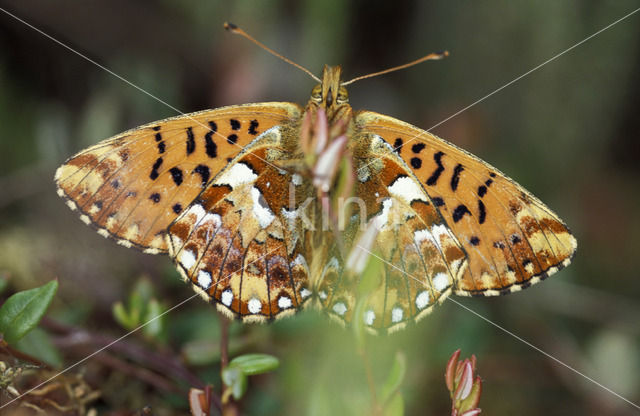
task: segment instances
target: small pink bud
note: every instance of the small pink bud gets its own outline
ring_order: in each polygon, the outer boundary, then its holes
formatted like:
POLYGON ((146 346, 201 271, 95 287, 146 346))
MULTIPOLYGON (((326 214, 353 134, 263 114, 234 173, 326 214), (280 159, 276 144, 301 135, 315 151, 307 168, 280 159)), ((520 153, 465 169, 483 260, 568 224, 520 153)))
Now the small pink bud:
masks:
POLYGON ((461 349, 457 349, 450 358, 446 366, 445 379, 446 384, 449 391, 452 392, 454 391, 454 381, 455 373, 454 369, 456 369, 458 359, 460 355, 461 349))
POLYGON ((313 169, 314 178, 313 179, 313 185, 323 192, 328 192, 331 184, 335 176, 340 160, 340 156, 343 152, 347 142, 346 136, 340 136, 331 142, 323 152, 319 156, 316 164, 313 169))
POLYGON ((320 154, 325 148, 327 144, 328 140, 328 122, 324 108, 319 107, 317 111, 317 120, 315 126, 315 136, 316 146, 315 150, 316 154, 320 154))
POLYGON ((463 364, 463 369, 459 383, 454 394, 454 399, 457 401, 461 401, 466 399, 469 395, 473 386, 473 370, 470 361, 466 359, 463 364))

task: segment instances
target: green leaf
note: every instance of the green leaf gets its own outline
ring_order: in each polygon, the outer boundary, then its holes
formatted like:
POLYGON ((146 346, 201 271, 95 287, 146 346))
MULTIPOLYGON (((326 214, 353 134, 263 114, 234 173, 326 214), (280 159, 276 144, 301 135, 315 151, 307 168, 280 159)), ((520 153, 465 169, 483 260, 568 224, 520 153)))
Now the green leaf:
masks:
POLYGON ((13 295, 4 303, 0 309, 0 331, 8 343, 14 343, 20 339, 36 326, 46 311, 57 290, 58 286, 57 280, 54 280, 40 287, 20 292, 13 295))
POLYGON ((150 322, 143 327, 143 332, 148 336, 154 338, 159 338, 162 334, 164 330, 165 324, 165 320, 163 315, 162 317, 163 309, 157 299, 154 298, 149 301, 143 321, 143 323, 150 322))
POLYGON ((403 353, 399 352, 395 355, 395 359, 390 372, 382 388, 380 396, 383 403, 386 403, 399 388, 404 378, 406 371, 406 359, 403 353))
POLYGON ((388 403, 383 410, 383 416, 404 416, 404 401, 402 396, 398 391, 391 399, 388 403))
POLYGON ((240 400, 246 391, 248 383, 246 374, 242 370, 241 368, 237 367, 227 366, 223 371, 221 376, 223 381, 226 386, 230 388, 233 396, 235 400, 240 400))
POLYGON ((124 328, 129 330, 134 328, 133 327, 131 320, 122 302, 116 302, 112 307, 112 312, 115 320, 124 328))
POLYGON ((244 354, 246 355, 239 356, 235 358, 229 363, 229 367, 239 368, 245 375, 255 375, 265 373, 276 369, 279 365, 279 360, 275 357, 265 354, 244 354))
POLYGON ((29 332, 20 340, 15 344, 15 348, 22 352, 30 355, 56 368, 62 367, 63 362, 59 351, 53 344, 47 332, 39 328, 35 328, 29 332))

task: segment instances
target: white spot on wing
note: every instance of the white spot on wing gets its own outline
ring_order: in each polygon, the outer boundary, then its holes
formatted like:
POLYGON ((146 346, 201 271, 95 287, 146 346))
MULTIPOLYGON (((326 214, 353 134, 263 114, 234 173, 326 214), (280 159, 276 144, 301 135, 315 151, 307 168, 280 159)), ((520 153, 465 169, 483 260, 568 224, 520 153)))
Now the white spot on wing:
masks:
POLYGON ((262 197, 261 192, 255 187, 251 187, 251 195, 253 203, 253 208, 252 212, 262 228, 266 228, 272 223, 275 218, 275 216, 271 210, 268 207, 264 206, 260 203, 260 199, 265 200, 262 197))
POLYGON ((206 213, 202 205, 198 204, 194 204, 188 211, 187 214, 196 216, 196 221, 194 223, 199 224, 203 218, 204 217, 206 216, 206 213))
POLYGON ((365 312, 364 316, 364 320, 365 324, 370 326, 373 325, 376 315, 375 317, 375 313, 373 310, 369 310, 365 312))
POLYGON ((303 288, 300 292, 300 294, 303 299, 309 297, 311 295, 311 291, 306 288, 303 288))
POLYGON ((292 307, 292 302, 290 298, 286 296, 281 296, 278 300, 278 305, 280 309, 286 309, 292 307))
POLYGON ((211 285, 212 281, 212 277, 210 273, 204 270, 200 270, 197 277, 198 282, 199 286, 206 290, 207 288, 208 290, 211 285))
POLYGON ((233 293, 231 289, 227 289, 222 292, 221 296, 221 300, 222 302, 225 306, 230 307, 232 303, 233 299, 233 293))
POLYGON ((240 162, 235 164, 216 181, 217 184, 226 184, 234 188, 240 185, 248 183, 253 183, 257 179, 257 175, 244 163, 240 162))
POLYGON ((189 250, 185 250, 180 254, 180 258, 179 260, 181 264, 185 269, 189 270, 195 264, 196 260, 196 258, 193 252, 189 250))
POLYGON ((423 190, 420 187, 414 180, 409 177, 400 177, 390 186, 388 188, 389 193, 395 197, 399 198, 403 200, 408 204, 415 200, 426 201, 423 190))
POLYGON ((295 173, 292 176, 292 183, 297 186, 298 186, 302 184, 302 178, 299 174, 295 173))
POLYGON ((259 313, 262 309, 262 305, 259 299, 255 298, 251 298, 248 303, 248 308, 250 313, 255 314, 259 313))
POLYGON ((403 310, 399 307, 394 307, 392 310, 392 322, 395 323, 402 321, 403 317, 403 310))
POLYGON ((446 273, 440 272, 436 274, 436 275, 433 279, 433 284, 435 289, 439 292, 441 292, 448 287, 449 283, 449 280, 446 273))
POLYGON ((337 314, 341 316, 342 316, 346 313, 347 309, 346 305, 342 302, 337 302, 333 307, 333 311, 337 314))
POLYGON ((428 291, 421 291, 416 297, 416 305, 418 309, 422 309, 426 307, 429 303, 429 295, 428 291))

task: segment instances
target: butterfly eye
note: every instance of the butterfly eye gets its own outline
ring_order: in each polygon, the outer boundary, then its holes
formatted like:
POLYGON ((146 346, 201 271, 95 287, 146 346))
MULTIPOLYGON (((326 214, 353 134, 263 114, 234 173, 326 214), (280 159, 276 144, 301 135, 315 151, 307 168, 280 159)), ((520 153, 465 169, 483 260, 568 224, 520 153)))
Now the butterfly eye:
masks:
POLYGON ((316 102, 320 103, 322 100, 322 86, 319 84, 314 87, 311 93, 311 99, 316 102))
POLYGON ((345 87, 340 87, 338 91, 338 94, 336 98, 336 103, 339 104, 343 104, 348 102, 348 93, 345 87))

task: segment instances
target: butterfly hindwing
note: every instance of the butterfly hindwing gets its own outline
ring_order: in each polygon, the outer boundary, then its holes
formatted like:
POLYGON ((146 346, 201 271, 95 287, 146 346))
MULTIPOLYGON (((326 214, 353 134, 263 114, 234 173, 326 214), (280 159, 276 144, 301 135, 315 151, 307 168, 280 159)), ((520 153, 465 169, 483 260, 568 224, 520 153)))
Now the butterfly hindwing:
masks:
POLYGON ((79 211, 84 222, 92 225, 104 236, 114 238, 124 245, 137 247, 151 253, 167 252, 165 232, 168 225, 185 209, 228 162, 240 152, 242 148, 271 127, 299 117, 300 108, 296 104, 282 103, 265 103, 226 107, 184 115, 144 125, 99 143, 70 158, 57 170, 55 178, 59 195, 65 198, 70 207, 79 211))
MULTIPOLYGON (((344 234, 345 242, 350 252, 357 250, 363 235, 371 231, 370 227, 375 227, 374 240, 371 246, 372 256, 379 257, 382 263, 380 275, 376 285, 368 294, 363 317, 366 326, 373 331, 394 331, 428 314, 434 306, 445 299, 466 270, 467 262, 466 255, 457 239, 412 172, 385 141, 375 134, 364 132, 353 141, 351 150, 355 156, 355 164, 359 179, 355 189, 356 198, 364 203, 352 218, 344 234)), ((319 295, 325 309, 331 314, 347 322, 351 322, 359 294, 359 282, 362 276, 352 276, 345 268, 336 250, 325 266, 319 289, 319 295)))
POLYGON ((308 254, 302 231, 304 227, 294 208, 289 206, 292 191, 300 198, 312 191, 312 184, 278 166, 291 155, 282 146, 282 126, 275 126, 251 143, 231 161, 168 229, 170 238, 169 251, 183 277, 205 298, 215 302, 219 309, 231 317, 239 317, 246 321, 262 321, 285 316, 301 308, 310 298, 308 254))
POLYGON ((465 151, 427 132, 393 118, 371 112, 361 112, 356 115, 356 124, 364 130, 378 134, 394 147, 395 151, 411 169, 462 245, 468 256, 469 265, 465 274, 456 284, 455 293, 459 295, 495 295, 519 290, 530 285, 568 265, 576 249, 576 241, 564 223, 549 208, 519 185, 491 166, 465 151))

